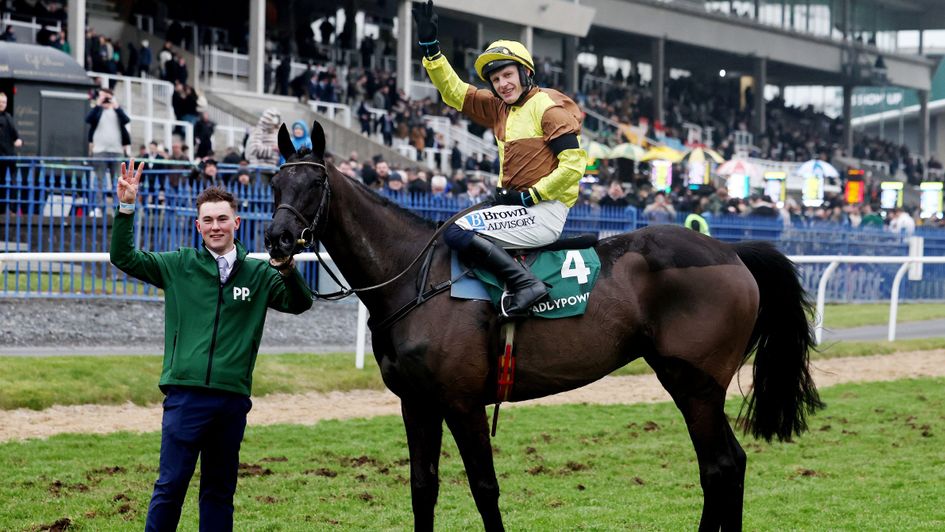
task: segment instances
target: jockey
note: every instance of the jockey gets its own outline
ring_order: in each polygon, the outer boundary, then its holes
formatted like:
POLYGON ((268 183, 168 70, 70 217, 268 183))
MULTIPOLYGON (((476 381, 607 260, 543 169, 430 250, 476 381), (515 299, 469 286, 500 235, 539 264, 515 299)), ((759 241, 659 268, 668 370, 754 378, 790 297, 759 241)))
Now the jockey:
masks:
POLYGON ((586 166, 586 153, 580 146, 582 111, 569 97, 555 90, 536 87, 533 79, 535 68, 530 52, 520 42, 501 40, 492 43, 475 61, 476 73, 491 89, 479 89, 460 80, 440 50, 437 35, 437 18, 431 0, 413 8, 420 46, 424 55, 422 63, 445 103, 494 131, 499 151, 499 187, 492 199, 493 206, 467 214, 444 232, 445 243, 471 261, 495 274, 506 286, 500 308, 506 318, 526 317, 532 306, 548 295, 547 287, 502 248, 539 248, 557 240, 562 232, 569 210, 577 201, 580 181, 586 166))

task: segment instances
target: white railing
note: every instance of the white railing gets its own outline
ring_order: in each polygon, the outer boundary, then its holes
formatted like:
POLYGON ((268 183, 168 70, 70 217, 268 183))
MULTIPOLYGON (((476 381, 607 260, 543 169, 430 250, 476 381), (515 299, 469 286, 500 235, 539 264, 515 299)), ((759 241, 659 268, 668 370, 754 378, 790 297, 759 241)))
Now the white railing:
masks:
POLYGON ((23 28, 29 31, 30 39, 28 42, 20 38, 22 35, 17 35, 18 42, 25 43, 48 45, 48 43, 36 43, 36 36, 38 31, 44 27, 49 30, 58 33, 62 31, 62 26, 60 22, 53 24, 38 22, 37 17, 28 17, 28 20, 18 20, 13 18, 11 12, 3 13, 1 21, 4 30, 8 26, 12 26, 14 29, 19 28, 23 28))
POLYGON ((350 107, 344 104, 327 102, 315 100, 309 100, 308 104, 314 111, 323 114, 332 120, 341 124, 350 129, 352 125, 352 112, 350 107))
MULTIPOLYGON (((0 252, 0 271, 3 271, 3 261, 24 261, 53 263, 76 262, 109 263, 110 259, 109 253, 99 252, 0 252)), ((367 330, 367 309, 359 300, 358 309, 356 347, 356 365, 357 369, 363 369, 365 356, 365 342, 367 330)), ((318 261, 317 254, 309 252, 295 255, 295 260, 301 262, 318 261)), ((262 260, 268 260, 270 256, 266 253, 249 253, 249 257, 262 260)), ((333 264, 333 259, 326 253, 322 253, 322 260, 333 264)))
POLYGON ((816 342, 820 344, 822 340, 826 290, 827 283, 840 264, 902 264, 894 278, 892 286, 888 331, 888 341, 895 341, 900 286, 902 279, 909 269, 910 265, 921 264, 945 264, 945 257, 882 256, 878 257, 836 256, 790 256, 791 261, 800 264, 828 264, 819 281, 816 303, 817 323, 815 327, 816 342))
MULTIPOLYGON (((945 257, 919 257, 897 256, 873 257, 841 256, 790 256, 789 259, 798 264, 829 264, 819 281, 816 305, 817 321, 815 328, 816 343, 820 344, 822 340, 826 287, 827 283, 840 264, 901 264, 893 281, 891 297, 888 330, 888 341, 895 341, 900 285, 911 264, 945 264, 945 257)), ((60 263, 65 262, 95 262, 106 263, 110 261, 108 253, 96 252, 6 252, 0 254, 0 272, 4 261, 27 261, 60 263)), ((365 345, 367 326, 367 308, 359 301, 356 340, 356 367, 360 369, 364 367, 365 345)), ((300 253, 294 258, 301 262, 318 260, 315 253, 300 253)), ((269 256, 265 253, 249 253, 250 258, 267 260, 269 256)), ((323 254, 324 261, 334 263, 329 255, 323 254)))
POLYGON ((89 78, 98 79, 100 88, 109 88, 110 81, 115 81, 116 96, 124 110, 130 115, 155 116, 157 111, 162 107, 166 118, 174 118, 172 102, 174 87, 170 82, 156 79, 117 75, 88 71, 89 78), (158 108, 155 107, 155 102, 159 104, 158 108))
POLYGON ((249 70, 249 55, 235 52, 222 50, 215 46, 208 46, 202 48, 200 53, 201 57, 202 71, 203 79, 212 84, 220 77, 230 78, 233 81, 237 81, 241 78, 248 78, 249 70))

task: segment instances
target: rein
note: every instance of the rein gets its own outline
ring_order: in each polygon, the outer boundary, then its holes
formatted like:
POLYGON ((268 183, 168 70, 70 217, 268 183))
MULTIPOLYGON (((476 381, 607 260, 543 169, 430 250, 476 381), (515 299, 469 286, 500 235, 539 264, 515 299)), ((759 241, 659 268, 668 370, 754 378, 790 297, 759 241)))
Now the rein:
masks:
POLYGON ((370 286, 354 288, 344 287, 329 265, 322 258, 318 249, 316 235, 317 226, 323 215, 327 213, 330 197, 330 188, 327 174, 328 170, 325 164, 309 161, 299 161, 281 164, 280 169, 284 167, 310 165, 319 167, 326 171, 324 190, 312 222, 308 222, 307 218, 293 206, 286 204, 279 204, 273 214, 280 209, 286 209, 300 219, 305 226, 296 243, 304 248, 313 248, 317 261, 325 270, 337 285, 342 286, 341 290, 323 295, 312 289, 314 299, 335 300, 340 300, 355 294, 381 288, 397 280, 411 270, 437 240, 447 227, 465 215, 481 208, 483 204, 474 204, 455 214, 439 226, 429 240, 420 250, 417 255, 404 270, 386 281, 370 286), (308 239, 305 237, 308 230, 308 239))

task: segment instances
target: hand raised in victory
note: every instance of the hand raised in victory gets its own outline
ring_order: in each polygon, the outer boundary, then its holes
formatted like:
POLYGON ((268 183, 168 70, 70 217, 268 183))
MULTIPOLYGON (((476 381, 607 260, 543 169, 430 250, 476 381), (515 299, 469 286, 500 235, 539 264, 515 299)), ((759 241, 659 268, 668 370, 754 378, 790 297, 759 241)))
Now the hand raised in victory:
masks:
POLYGON ((139 183, 143 172, 144 162, 141 162, 135 171, 134 162, 134 158, 131 158, 128 166, 125 162, 121 163, 121 174, 118 180, 116 193, 120 202, 131 204, 135 203, 139 183))
POLYGON ((426 2, 419 5, 414 5, 412 9, 413 16, 417 29, 417 35, 420 43, 429 43, 437 40, 438 28, 438 17, 433 8, 433 4, 432 0, 426 2))

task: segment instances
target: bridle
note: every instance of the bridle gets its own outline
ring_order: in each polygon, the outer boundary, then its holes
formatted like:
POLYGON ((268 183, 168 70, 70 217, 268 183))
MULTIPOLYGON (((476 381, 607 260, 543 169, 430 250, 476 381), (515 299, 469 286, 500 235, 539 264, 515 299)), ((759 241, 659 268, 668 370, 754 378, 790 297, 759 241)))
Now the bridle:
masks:
POLYGON ((346 289, 328 264, 320 255, 317 244, 317 225, 328 212, 330 200, 330 190, 327 166, 323 163, 311 161, 297 161, 282 164, 278 169, 291 166, 314 166, 322 168, 325 172, 325 180, 322 195, 311 224, 307 219, 297 208, 285 203, 278 205, 273 213, 273 218, 278 210, 285 209, 292 213, 303 223, 304 227, 296 244, 305 249, 312 248, 318 263, 328 274, 335 283, 342 288, 338 291, 326 294, 319 293, 315 290, 311 290, 315 299, 340 300, 357 293, 370 291, 383 287, 397 280, 415 266, 446 228, 463 216, 488 204, 475 204, 455 214, 437 228, 429 240, 405 269, 387 281, 371 286, 346 289))
POLYGON ((291 205, 285 203, 278 205, 273 213, 273 218, 278 210, 285 209, 292 213, 302 222, 304 227, 296 244, 304 248, 310 248, 317 242, 315 233, 317 226, 323 215, 327 215, 327 212, 330 201, 330 188, 327 175, 328 169, 325 164, 312 161, 296 161, 298 162, 285 163, 280 166, 280 172, 283 167, 308 165, 322 168, 325 172, 325 180, 323 188, 323 192, 311 223, 310 224, 306 218, 300 211, 291 205), (306 238, 306 231, 308 235, 306 238))

